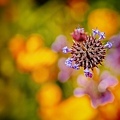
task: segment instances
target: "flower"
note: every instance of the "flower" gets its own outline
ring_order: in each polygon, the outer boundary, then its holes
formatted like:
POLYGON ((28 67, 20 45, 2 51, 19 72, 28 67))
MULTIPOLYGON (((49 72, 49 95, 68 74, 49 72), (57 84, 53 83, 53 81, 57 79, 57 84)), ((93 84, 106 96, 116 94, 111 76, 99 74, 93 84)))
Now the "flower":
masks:
POLYGON ((105 38, 105 33, 103 32, 101 32, 97 29, 93 29, 92 35, 88 35, 84 30, 84 28, 76 28, 71 34, 73 39, 73 43, 72 48, 68 48, 66 45, 63 49, 63 52, 66 53, 70 53, 71 55, 65 62, 66 66, 77 70, 81 68, 79 67, 83 67, 84 68, 84 72, 86 77, 92 77, 92 74, 91 69, 92 71, 94 67, 98 67, 98 64, 102 64, 101 63, 105 57, 106 53, 106 48, 110 48, 112 47, 112 43, 109 42, 105 45, 102 44, 101 40, 105 38), (96 37, 99 36, 99 38, 96 37))
POLYGON ((78 83, 80 87, 76 88, 74 91, 74 95, 78 97, 80 97, 86 94, 87 95, 91 98, 91 103, 94 108, 96 108, 101 105, 103 105, 107 103, 112 102, 114 99, 114 97, 110 90, 108 89, 109 87, 117 85, 118 81, 115 79, 117 78, 115 78, 108 73, 106 72, 104 72, 101 77, 100 81, 98 82, 97 82, 93 80, 89 80, 83 76, 80 75, 77 80, 78 83))

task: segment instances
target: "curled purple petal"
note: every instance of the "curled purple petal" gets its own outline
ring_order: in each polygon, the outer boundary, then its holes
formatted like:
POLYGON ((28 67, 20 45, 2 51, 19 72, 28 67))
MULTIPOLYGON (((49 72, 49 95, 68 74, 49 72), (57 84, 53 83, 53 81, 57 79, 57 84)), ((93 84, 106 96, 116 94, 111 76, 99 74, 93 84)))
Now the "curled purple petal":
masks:
POLYGON ((113 87, 117 85, 118 84, 118 80, 107 72, 104 72, 104 75, 103 73, 101 77, 102 79, 98 86, 98 90, 101 92, 107 91, 106 90, 107 88, 112 86, 113 87))
POLYGON ((114 98, 113 94, 109 91, 108 90, 102 93, 96 98, 91 98, 91 103, 94 108, 96 108, 101 105, 105 105, 105 104, 113 102, 114 98))
POLYGON ((110 86, 116 86, 118 83, 118 79, 117 81, 116 77, 112 76, 109 72, 105 71, 101 76, 102 81, 106 81, 109 85, 110 86))
POLYGON ((101 104, 104 104, 113 102, 114 98, 113 94, 108 90, 105 90, 107 91, 101 94, 101 104))

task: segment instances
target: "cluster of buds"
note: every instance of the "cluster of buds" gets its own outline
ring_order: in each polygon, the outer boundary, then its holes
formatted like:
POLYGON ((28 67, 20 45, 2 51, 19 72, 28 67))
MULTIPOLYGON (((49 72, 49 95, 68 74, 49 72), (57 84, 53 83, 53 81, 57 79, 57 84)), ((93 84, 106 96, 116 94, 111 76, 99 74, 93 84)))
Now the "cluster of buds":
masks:
POLYGON ((92 77, 92 71, 94 67, 98 67, 98 65, 102 63, 103 59, 105 58, 106 52, 106 48, 109 49, 112 47, 112 43, 111 42, 107 42, 105 45, 100 41, 105 38, 105 33, 103 32, 101 32, 97 29, 93 29, 91 35, 88 35, 84 30, 84 28, 76 28, 71 34, 71 35, 73 39, 73 44, 71 48, 69 48, 66 46, 63 48, 63 52, 66 53, 70 53, 71 55, 65 62, 66 66, 67 66, 74 69, 79 70, 81 66, 82 67, 84 68, 84 73, 86 77, 92 77))

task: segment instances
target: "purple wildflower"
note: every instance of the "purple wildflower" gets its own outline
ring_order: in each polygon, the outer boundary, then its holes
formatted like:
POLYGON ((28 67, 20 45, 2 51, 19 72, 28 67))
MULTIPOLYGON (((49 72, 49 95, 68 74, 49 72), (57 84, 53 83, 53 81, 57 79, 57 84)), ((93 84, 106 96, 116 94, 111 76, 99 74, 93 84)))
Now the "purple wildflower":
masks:
POLYGON ((65 63, 67 66, 77 70, 81 67, 85 68, 84 69, 84 72, 86 77, 90 77, 91 79, 92 75, 92 72, 89 71, 92 71, 94 67, 98 67, 99 63, 100 65, 101 63, 105 57, 106 53, 106 48, 109 48, 113 45, 109 43, 104 46, 100 40, 105 38, 104 34, 105 34, 104 32, 100 32, 100 31, 96 29, 94 30, 93 28, 92 32, 93 30, 93 35, 88 35, 84 30, 84 28, 77 28, 77 30, 76 28, 72 34, 71 32, 71 34, 73 38, 73 43, 72 48, 70 48, 64 47, 63 50, 64 53, 68 53, 68 51, 71 55, 71 57, 67 59, 65 63), (99 37, 97 40, 96 35, 100 36, 99 37))
POLYGON ((112 102, 114 99, 114 97, 110 90, 108 88, 112 86, 113 88, 116 84, 117 85, 118 82, 116 78, 115 78, 109 74, 108 73, 104 73, 103 75, 102 73, 101 79, 99 83, 93 80, 89 80, 83 76, 79 76, 77 80, 78 81, 78 85, 81 87, 79 87, 74 90, 74 94, 76 97, 80 97, 84 95, 88 95, 90 97, 92 106, 95 108, 99 107, 98 106, 106 104, 112 102))

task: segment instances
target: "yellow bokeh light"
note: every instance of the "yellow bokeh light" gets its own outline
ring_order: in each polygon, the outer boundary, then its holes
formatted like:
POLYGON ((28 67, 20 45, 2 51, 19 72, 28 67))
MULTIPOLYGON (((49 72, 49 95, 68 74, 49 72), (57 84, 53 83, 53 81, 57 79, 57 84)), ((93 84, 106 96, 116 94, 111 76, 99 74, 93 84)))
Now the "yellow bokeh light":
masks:
POLYGON ((60 103, 60 102, 62 98, 62 92, 59 86, 54 83, 48 83, 44 84, 42 88, 40 90, 37 95, 37 99, 38 103, 41 103, 39 104, 43 107, 51 107, 55 106, 60 103))
POLYGON ((27 52, 34 52, 42 47, 43 47, 44 43, 43 45, 43 39, 40 35, 36 34, 32 34, 28 39, 26 43, 26 48, 27 52))
POLYGON ((96 116, 97 116, 98 113, 97 110, 93 109, 90 104, 89 99, 86 97, 88 96, 86 96, 79 98, 78 98, 71 96, 71 97, 63 101, 55 107, 51 107, 51 109, 47 108, 41 108, 41 110, 40 114, 43 119, 44 120, 91 120, 96 116))
POLYGON ((88 27, 91 29, 96 28, 96 27, 101 31, 105 32, 106 36, 106 37, 110 37, 112 35, 116 33, 119 27, 119 16, 117 12, 113 10, 105 8, 99 8, 101 9, 96 9, 89 14, 88 19, 88 27))
POLYGON ((35 82, 38 83, 42 83, 47 81, 50 80, 50 70, 46 67, 40 67, 42 66, 38 67, 38 69, 33 71, 32 73, 32 77, 35 82))
POLYGON ((57 54, 52 51, 51 50, 47 48, 42 48, 44 49, 41 49, 35 52, 29 53, 28 53, 24 51, 19 54, 17 61, 17 65, 24 70, 26 70, 30 71, 35 69, 36 67, 41 66, 50 66, 56 62, 57 58, 57 54))
MULTIPOLYGON (((54 114, 56 110, 57 110, 55 106, 48 108, 44 107, 46 108, 42 107, 42 108, 38 110, 38 115, 40 118, 41 119, 42 117, 42 120, 55 120, 54 114)), ((57 117, 56 120, 58 120, 57 117)))
POLYGON ((85 120, 92 119, 96 114, 97 113, 95 109, 92 108, 89 100, 86 96, 80 98, 72 97, 64 101, 60 105, 57 112, 59 112, 57 113, 62 115, 58 116, 63 118, 57 120, 61 120, 63 119, 68 120, 85 120))

